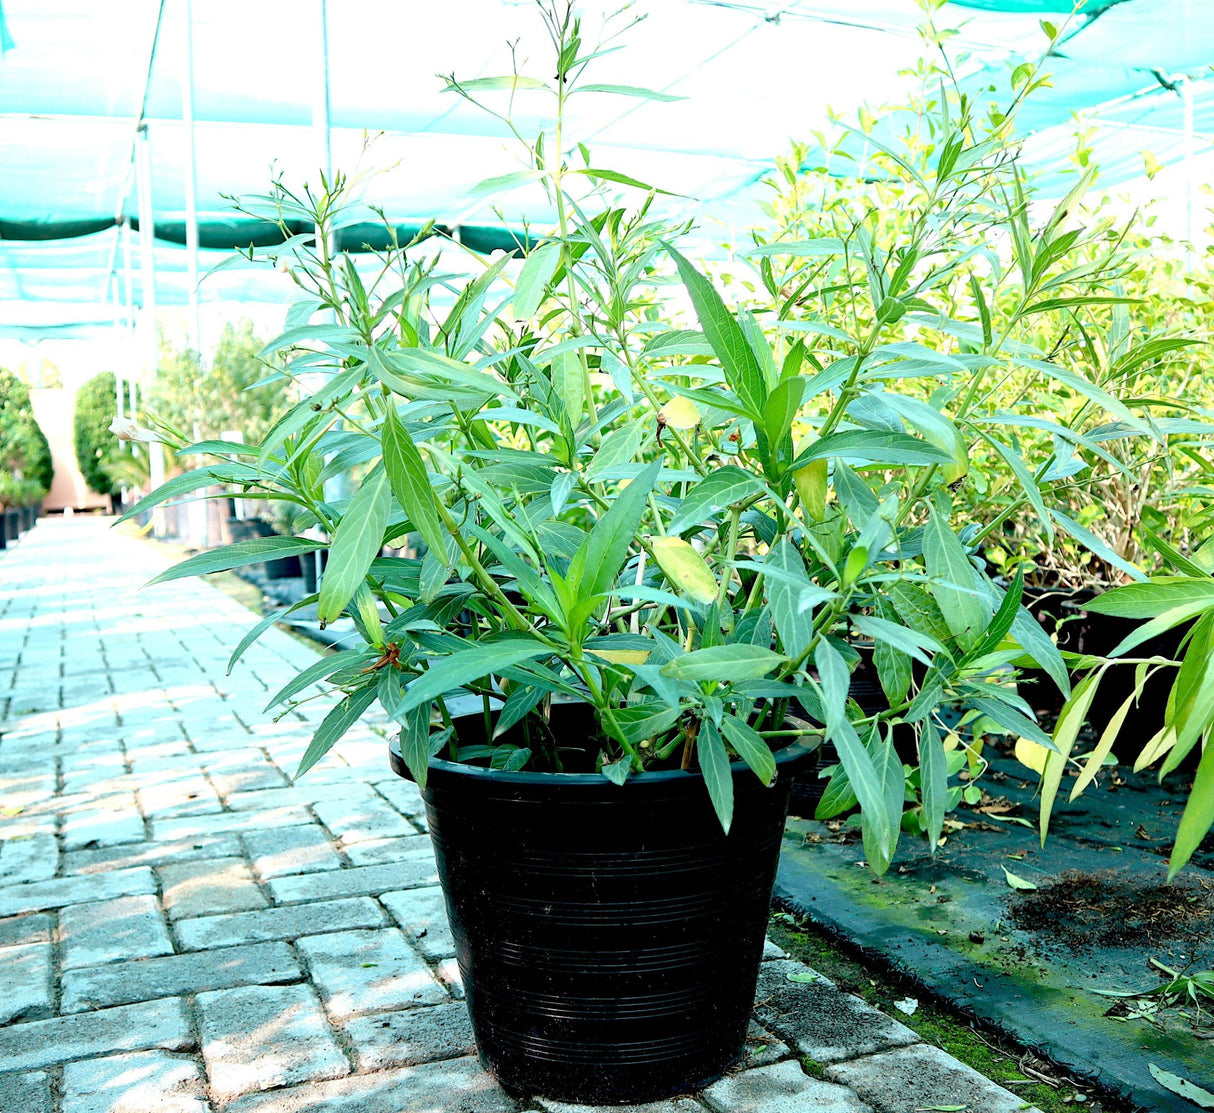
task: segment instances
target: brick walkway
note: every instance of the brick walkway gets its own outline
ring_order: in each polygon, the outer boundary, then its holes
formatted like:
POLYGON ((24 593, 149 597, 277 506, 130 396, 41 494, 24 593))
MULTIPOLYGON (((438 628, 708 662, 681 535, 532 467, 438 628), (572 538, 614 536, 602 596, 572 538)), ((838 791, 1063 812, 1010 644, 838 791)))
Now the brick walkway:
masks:
MULTIPOLYGON (((317 654, 274 629, 225 677, 227 657, 253 619, 249 612, 207 584, 187 580, 138 591, 166 562, 154 547, 107 530, 108 520, 45 520, 15 548, 0 553, 0 1100, 2 1113, 486 1113, 568 1110, 555 1102, 511 1100, 476 1063, 418 792, 390 773, 375 722, 361 724, 295 787, 289 778, 324 707, 272 721, 258 712, 270 694, 317 654)), ((1019 1099, 917 1039, 914 1033, 769 947, 747 1063, 705 1093, 646 1108, 647 1113, 854 1113, 962 1106, 970 1113, 1021 1110, 1019 1099)))

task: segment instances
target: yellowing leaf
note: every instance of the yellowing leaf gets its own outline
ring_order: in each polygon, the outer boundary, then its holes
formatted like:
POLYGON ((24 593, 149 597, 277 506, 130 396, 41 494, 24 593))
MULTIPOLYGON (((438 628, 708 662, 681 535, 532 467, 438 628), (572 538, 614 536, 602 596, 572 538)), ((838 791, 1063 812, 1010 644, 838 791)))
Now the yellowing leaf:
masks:
POLYGON ((1008 886, 1017 890, 1037 890, 1037 885, 1009 871, 1006 867, 1001 865, 1007 881, 1008 886))
POLYGON ((824 459, 810 461, 812 462, 792 473, 800 501, 806 512, 816 521, 822 521, 825 515, 828 479, 828 461, 824 459))
POLYGON ((691 400, 677 395, 659 409, 659 419, 661 423, 671 428, 679 430, 691 429, 700 423, 701 417, 698 408, 691 400))
POLYGON ((1017 760, 1028 768, 1039 774, 1043 773, 1049 750, 1037 743, 1024 738, 1018 738, 1015 745, 1015 756, 1017 760))
POLYGON ((654 556, 666 577, 684 594, 699 602, 707 604, 715 600, 719 587, 718 582, 701 555, 689 543, 678 537, 669 536, 653 540, 652 547, 654 556))
POLYGON ((622 649, 614 650, 598 649, 593 651, 596 656, 615 664, 639 665, 645 663, 651 651, 647 650, 636 650, 622 649))

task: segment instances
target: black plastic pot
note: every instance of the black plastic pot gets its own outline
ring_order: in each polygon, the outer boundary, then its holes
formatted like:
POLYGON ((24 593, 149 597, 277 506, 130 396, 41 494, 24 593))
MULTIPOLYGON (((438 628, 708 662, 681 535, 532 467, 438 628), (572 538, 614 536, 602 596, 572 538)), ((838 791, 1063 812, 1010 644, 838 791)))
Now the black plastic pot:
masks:
POLYGON ((4 530, 7 540, 10 544, 18 540, 21 532, 21 519, 19 509, 10 507, 4 510, 4 530))
POLYGON ((295 554, 270 560, 264 563, 266 577, 271 580, 277 580, 302 577, 303 573, 300 558, 295 554))
POLYGON ((228 533, 233 543, 258 537, 274 536, 274 531, 270 524, 261 519, 255 518, 242 519, 233 517, 228 517, 227 522, 228 533))
MULTIPOLYGON (((792 775, 813 758, 816 740, 806 740, 779 752, 777 784, 765 789, 742 763, 733 764, 735 811, 728 837, 722 831, 699 774, 679 771, 644 773, 617 787, 599 775, 502 772, 432 759, 423 795, 479 1055, 508 1091, 586 1104, 649 1102, 705 1086, 718 1078, 742 1053, 754 997, 792 775)), ((587 738, 586 711, 581 707, 567 726, 570 739, 587 738)), ((394 772, 409 776, 395 747, 390 754, 394 772)))
POLYGON ((318 590, 319 583, 318 568, 323 572, 328 560, 328 550, 324 549, 309 553, 303 554, 299 557, 302 568, 305 594, 310 595, 318 590))

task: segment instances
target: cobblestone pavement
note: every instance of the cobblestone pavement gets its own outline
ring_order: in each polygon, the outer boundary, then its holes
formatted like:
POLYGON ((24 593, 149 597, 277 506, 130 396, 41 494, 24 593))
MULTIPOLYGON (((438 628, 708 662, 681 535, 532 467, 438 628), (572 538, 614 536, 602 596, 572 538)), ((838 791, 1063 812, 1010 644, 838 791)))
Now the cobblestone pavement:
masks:
MULTIPOLYGON (((0 1095, 0 1111, 30 1113, 564 1113, 571 1108, 539 1099, 516 1101, 501 1091, 476 1060, 418 793, 390 772, 375 721, 362 723, 296 786, 289 778, 324 708, 302 710, 275 723, 259 712, 271 693, 318 654, 278 630, 271 630, 227 677, 228 654, 254 621, 249 612, 207 584, 188 580, 137 590, 167 562, 155 547, 108 529, 108 519, 44 520, 15 547, 0 553, 0 1095)), ((749 1055, 741 1068, 701 1094, 646 1107, 646 1113, 852 1113, 963 1106, 970 1113, 1022 1110, 1020 1100, 917 1038, 913 1032, 768 947, 749 1055)))

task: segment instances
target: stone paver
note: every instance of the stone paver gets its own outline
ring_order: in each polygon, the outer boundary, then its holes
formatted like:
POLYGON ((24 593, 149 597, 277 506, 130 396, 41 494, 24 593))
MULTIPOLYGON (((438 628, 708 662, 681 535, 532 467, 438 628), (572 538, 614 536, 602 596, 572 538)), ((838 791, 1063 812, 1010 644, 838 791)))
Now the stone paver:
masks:
MULTIPOLYGON (((272 627, 227 676, 229 653, 256 619, 206 582, 189 580, 138 590, 169 562, 159 549, 108 529, 106 519, 48 520, 0 555, 0 965, 0 1113, 513 1113, 601 1113, 544 1099, 509 1097, 478 1063, 420 793, 386 765, 383 720, 365 719, 298 783, 294 770, 326 708, 308 704, 274 722, 260 710, 275 691, 318 653, 272 627)), ((862 1113, 964 1105, 970 1113, 1011 1113, 1018 1100, 768 944, 746 1051, 733 1071, 706 1091, 613 1113, 862 1113), (797 1057, 813 1058, 826 1078, 805 1074, 797 1057)))
POLYGON ((450 997, 399 929, 386 929, 350 931, 302 938, 296 943, 306 960, 329 1013, 335 1017, 347 1017, 363 1012, 445 1002, 450 997))
POLYGON ((303 975, 298 962, 287 944, 274 942, 154 958, 139 959, 65 971, 62 980, 62 1011, 66 1013, 209 990, 255 984, 275 984, 297 980, 303 975))
POLYGON ((245 1093, 343 1077, 351 1069, 329 1028, 314 991, 306 985, 274 987, 257 986, 198 994, 197 1001, 201 1018, 201 1045, 212 1092, 217 1099, 224 1102, 245 1093))
POLYGON ((163 888, 163 902, 169 917, 177 919, 228 912, 235 912, 266 907, 270 902, 257 885, 247 862, 239 858, 224 858, 163 866, 158 869, 163 888))
POLYGON ((1034 1108, 1026 1107, 1023 1099, 991 1081, 936 1047, 920 1044, 828 1067, 825 1071, 826 1076, 853 1089, 879 1113, 899 1113, 903 1110, 947 1105, 963 1107, 967 1113, 1041 1113, 1034 1108))
POLYGON ((204 1080, 196 1061, 159 1051, 146 1051, 69 1063, 63 1068, 62 1113, 209 1113, 204 1080))
POLYGON ((404 862, 354 868, 303 876, 289 876, 269 881, 267 886, 276 902, 283 903, 358 895, 372 895, 400 889, 435 885, 438 879, 432 853, 422 858, 413 858, 404 862))
POLYGON ((350 1018, 343 1023, 343 1028, 354 1049, 357 1069, 362 1072, 470 1055, 474 1050, 474 1039, 466 1007, 461 1003, 449 1003, 422 1008, 350 1018))
POLYGON ((169 1050, 187 1050, 196 1044, 181 998, 167 998, 160 1000, 8 1026, 0 1029, 0 1061, 8 1071, 23 1071, 119 1051, 158 1048, 169 1050))
POLYGON ((704 1096, 711 1106, 722 1113, 806 1113, 872 1113, 871 1107, 863 1102, 847 1087, 808 1077, 794 1060, 780 1063, 727 1076, 704 1091, 704 1096))
POLYGON ((825 980, 808 982, 790 980, 788 974, 803 976, 807 968, 789 959, 763 963, 758 989, 756 1014, 761 1023, 791 1043, 800 1053, 824 1065, 916 1042, 919 1038, 912 1030, 882 1013, 855 996, 843 993, 825 980))
POLYGON ((435 887, 380 894, 380 901, 401 927, 408 933, 419 950, 429 959, 444 959, 455 955, 455 947, 448 923, 446 908, 441 888, 435 887))
POLYGON ((0 975, 3 979, 3 990, 0 994, 0 1024, 6 1024, 16 1019, 32 1019, 51 1015, 53 1002, 52 987, 52 945, 48 943, 32 943, 0 950, 0 975))
POLYGON ((474 1058, 463 1058, 351 1077, 331 1082, 297 1087, 272 1094, 240 1099, 228 1106, 225 1113, 396 1113, 406 1110, 410 1113, 516 1113, 518 1107, 474 1058))
POLYGON ((0 1109, 17 1113, 52 1113, 54 1104, 51 1087, 51 1077, 41 1070, 22 1073, 0 1074, 0 1109))
POLYGON ((386 915, 371 898, 362 897, 299 904, 248 912, 177 921, 176 933, 184 948, 194 950, 229 946, 245 943, 296 938, 303 935, 313 935, 351 929, 380 927, 386 923, 386 915))
POLYGON ((317 824, 252 832, 241 836, 256 873, 262 880, 286 876, 340 869, 344 864, 329 835, 317 824))
POLYGON ((153 896, 143 895, 69 906, 60 913, 59 932, 63 969, 102 964, 126 959, 147 957, 174 953, 158 901, 153 896))

